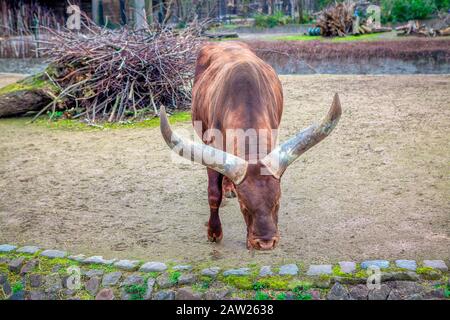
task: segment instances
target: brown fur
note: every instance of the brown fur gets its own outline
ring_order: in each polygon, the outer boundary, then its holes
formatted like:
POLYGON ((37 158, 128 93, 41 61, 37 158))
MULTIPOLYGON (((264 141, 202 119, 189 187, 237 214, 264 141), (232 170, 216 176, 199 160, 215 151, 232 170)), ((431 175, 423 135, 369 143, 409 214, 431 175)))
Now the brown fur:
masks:
MULTIPOLYGON (((278 129, 281 119, 283 104, 283 99, 281 83, 273 69, 254 54, 246 44, 235 42, 226 42, 215 44, 209 44, 203 47, 198 56, 193 92, 192 117, 193 121, 202 121, 202 132, 197 132, 206 144, 210 144, 217 148, 224 150, 227 129, 265 129, 270 134, 274 129, 278 129), (204 136, 206 129, 216 129, 221 131, 224 141, 214 141, 213 137, 204 136)), ((248 245, 260 249, 271 249, 279 239, 277 226, 280 191, 279 180, 272 176, 260 175, 262 163, 249 164, 246 177, 240 185, 235 186, 240 206, 247 224, 247 233, 248 245)), ((222 237, 222 231, 218 212, 222 198, 222 182, 228 192, 230 188, 230 181, 215 171, 208 169, 208 197, 211 214, 208 226, 208 236, 211 241, 219 241, 222 237)), ((247 160, 251 158, 259 160, 259 154, 250 154, 250 148, 246 147, 245 154, 238 154, 247 160)), ((272 139, 267 139, 267 151, 269 152, 274 148, 276 137, 274 134, 272 139)), ((232 146, 231 150, 225 150, 238 156, 237 146, 232 146)))

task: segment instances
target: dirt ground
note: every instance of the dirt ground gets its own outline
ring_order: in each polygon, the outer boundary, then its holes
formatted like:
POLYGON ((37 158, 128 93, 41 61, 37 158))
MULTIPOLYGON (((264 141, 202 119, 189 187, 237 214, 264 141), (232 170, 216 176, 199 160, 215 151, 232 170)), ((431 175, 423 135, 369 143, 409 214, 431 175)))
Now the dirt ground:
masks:
MULTIPOLYGON (((325 115, 334 93, 339 91, 344 112, 340 122, 333 134, 290 166, 283 178, 279 226, 282 238, 279 248, 269 252, 248 252, 245 247, 245 225, 236 200, 229 200, 221 210, 224 238, 220 245, 207 242, 205 222, 209 219, 205 169, 199 165, 171 164, 171 153, 163 142, 158 128, 79 131, 53 130, 12 120, 0 120, 0 243, 36 244, 46 248, 66 249, 70 252, 152 260, 195 262, 212 260, 216 264, 228 265, 252 262, 273 264, 299 261, 320 263, 351 259, 358 260, 376 258, 448 259, 450 255, 450 178, 449 174, 450 146, 450 76, 281 76, 285 93, 285 109, 281 128, 282 140, 325 115)), ((190 128, 190 123, 176 124, 175 128, 190 128)))
POLYGON ((5 86, 11 83, 15 82, 24 78, 24 75, 19 74, 7 73, 0 73, 0 88, 5 86))

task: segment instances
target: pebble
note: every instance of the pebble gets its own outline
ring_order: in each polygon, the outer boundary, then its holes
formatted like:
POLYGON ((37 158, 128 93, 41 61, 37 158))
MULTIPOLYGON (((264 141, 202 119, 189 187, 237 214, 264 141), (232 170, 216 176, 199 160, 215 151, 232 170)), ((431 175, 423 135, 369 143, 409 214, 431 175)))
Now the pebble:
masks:
POLYGON ((119 281, 122 275, 122 272, 110 272, 112 273, 108 273, 103 276, 102 285, 104 287, 108 287, 116 285, 119 281))
POLYGON ((188 271, 192 270, 192 266, 190 265, 177 265, 172 268, 172 269, 176 271, 188 271))
POLYGON ((281 266, 279 271, 279 275, 297 275, 299 271, 299 269, 297 265, 293 264, 289 264, 281 266))
POLYGON ((332 272, 332 265, 310 265, 308 270, 307 273, 308 276, 317 276, 327 274, 331 274, 332 272))
POLYGON ((339 264, 340 268, 343 273, 352 273, 356 271, 356 264, 355 262, 347 261, 340 261, 339 264))
POLYGON ((184 288, 182 288, 178 289, 175 295, 175 300, 201 300, 201 295, 193 292, 192 288, 186 287, 184 288))
POLYGON ((156 283, 156 280, 153 278, 149 278, 147 281, 147 288, 146 292, 144 296, 144 300, 151 300, 152 295, 155 283, 156 283))
POLYGON ((426 267, 430 267, 439 270, 443 272, 447 272, 448 271, 448 267, 447 266, 443 260, 425 260, 424 259, 423 264, 426 267))
POLYGON ((87 271, 82 271, 81 274, 86 276, 90 278, 91 277, 102 277, 104 273, 104 271, 100 269, 91 269, 87 271))
POLYGON ((56 293, 63 288, 62 283, 62 281, 59 275, 57 274, 53 274, 45 276, 44 281, 45 283, 46 293, 50 293, 51 294, 56 293))
POLYGON ((30 290, 29 299, 32 300, 47 300, 46 294, 43 291, 39 290, 32 290, 31 292, 30 290))
POLYGON ((272 276, 273 274, 271 267, 272 266, 262 266, 260 270, 259 275, 261 277, 272 276))
POLYGON ((20 274, 23 275, 24 275, 31 272, 36 266, 37 264, 38 266, 38 261, 36 260, 29 260, 21 269, 20 274))
POLYGON ((17 246, 7 244, 3 244, 1 245, 0 246, 0 252, 5 252, 3 253, 10 252, 14 251, 17 247, 17 246))
POLYGON ((250 268, 241 268, 237 269, 231 269, 224 271, 223 275, 226 276, 234 275, 235 276, 245 276, 250 274, 250 268))
POLYGON ((368 299, 369 289, 368 289, 366 284, 359 284, 350 288, 349 294, 351 299, 356 300, 366 300, 368 299))
POLYGON ((154 300, 174 300, 175 298, 175 292, 171 290, 167 290, 169 291, 161 291, 157 292, 154 296, 154 300))
POLYGON ((418 281, 419 279, 419 275, 418 275, 414 272, 410 271, 406 271, 406 272, 401 271, 399 272, 382 272, 381 275, 381 280, 382 282, 387 281, 392 281, 399 280, 408 281, 406 280, 413 281, 418 281))
POLYGON ((218 267, 212 267, 204 269, 201 272, 202 275, 212 277, 216 277, 218 274, 220 270, 220 268, 218 267))
POLYGON ((128 271, 136 271, 139 266, 139 261, 135 260, 121 260, 114 262, 114 266, 120 269, 122 269, 128 271))
POLYGON ((97 293, 99 289, 100 285, 100 279, 96 277, 91 277, 85 284, 85 288, 89 293, 90 295, 95 296, 97 293))
POLYGON ((188 285, 193 284, 196 280, 196 276, 192 274, 183 274, 179 277, 178 281, 178 285, 188 285))
POLYGON ((17 249, 17 252, 21 253, 30 254, 34 254, 40 250, 40 248, 35 246, 24 246, 17 249))
POLYGON ((25 259, 24 257, 17 257, 19 258, 12 259, 8 264, 8 268, 11 272, 18 273, 19 273, 24 263, 25 259))
POLYGON ((65 251, 55 250, 44 250, 40 255, 45 257, 52 258, 62 258, 66 257, 67 253, 65 251))
POLYGON ((368 294, 368 300, 387 300, 391 290, 391 288, 385 284, 381 284, 380 287, 381 288, 370 290, 368 294))
POLYGON ((390 263, 386 260, 369 260, 361 263, 361 267, 362 269, 366 269, 370 267, 379 267, 377 268, 384 269, 389 268, 390 263))
POLYGON ((142 272, 162 272, 166 270, 167 268, 166 264, 165 264, 161 262, 147 262, 140 267, 139 271, 142 272))
POLYGON ((177 283, 172 283, 172 282, 169 278, 168 274, 163 274, 156 279, 156 283, 157 283, 159 288, 168 288, 176 284, 177 283))
POLYGON ((349 294, 346 288, 345 288, 339 283, 337 283, 333 285, 333 286, 330 290, 327 296, 327 299, 330 300, 349 300, 350 298, 349 294))
POLYGON ((83 263, 88 264, 96 264, 107 265, 111 265, 118 259, 111 259, 109 260, 105 259, 101 256, 93 256, 86 258, 83 262, 83 263))
POLYGON ((142 285, 144 282, 144 277, 138 274, 133 274, 124 279, 126 280, 124 280, 121 285, 122 286, 138 285, 142 285))
POLYGON ((114 300, 115 298, 113 290, 108 288, 103 288, 105 289, 101 289, 97 295, 96 294, 95 300, 114 300))
POLYGON ((41 286, 43 282, 43 279, 42 275, 38 274, 31 274, 29 275, 30 285, 31 287, 36 288, 41 286))
POLYGON ((398 268, 406 269, 412 271, 416 271, 417 267, 417 264, 415 260, 396 260, 395 263, 398 268))
POLYGON ((68 259, 79 262, 83 262, 86 258, 87 257, 83 254, 79 254, 77 255, 70 255, 68 258, 68 259))

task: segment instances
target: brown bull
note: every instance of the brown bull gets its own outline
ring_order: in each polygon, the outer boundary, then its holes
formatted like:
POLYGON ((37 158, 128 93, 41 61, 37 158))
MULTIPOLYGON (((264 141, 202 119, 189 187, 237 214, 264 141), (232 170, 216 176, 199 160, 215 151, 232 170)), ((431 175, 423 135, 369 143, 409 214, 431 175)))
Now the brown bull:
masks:
POLYGON ((180 155, 207 166, 208 182, 208 198, 210 209, 210 217, 208 225, 208 240, 213 241, 220 241, 223 236, 219 214, 223 190, 230 191, 230 186, 234 187, 247 227, 247 248, 272 249, 279 242, 278 221, 278 214, 281 191, 280 179, 287 167, 304 152, 325 138, 333 130, 342 112, 337 93, 329 111, 319 124, 315 124, 300 132, 279 146, 275 147, 277 132, 281 119, 283 104, 282 86, 274 70, 251 51, 246 44, 229 42, 217 44, 210 44, 203 47, 198 56, 193 92, 192 113, 193 123, 202 123, 197 132, 205 143, 197 143, 183 138, 173 133, 167 120, 164 107, 161 108, 161 131, 167 144, 180 155), (257 135, 256 149, 251 147, 255 144, 250 138, 244 136, 242 151, 238 134, 239 130, 246 132, 250 130, 267 133, 265 138, 261 135, 257 135))

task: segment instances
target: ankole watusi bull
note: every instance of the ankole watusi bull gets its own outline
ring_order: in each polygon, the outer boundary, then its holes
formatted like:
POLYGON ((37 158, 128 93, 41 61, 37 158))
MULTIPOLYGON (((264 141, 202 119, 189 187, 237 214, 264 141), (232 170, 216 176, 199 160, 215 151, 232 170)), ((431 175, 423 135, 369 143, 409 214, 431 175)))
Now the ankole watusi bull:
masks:
POLYGON ((280 123, 283 107, 282 86, 274 70, 254 54, 246 44, 229 42, 217 44, 210 44, 203 47, 198 56, 193 90, 192 113, 193 123, 201 123, 201 129, 197 130, 204 143, 197 143, 173 133, 168 122, 164 107, 161 108, 161 132, 167 144, 180 155, 207 166, 208 182, 208 198, 210 209, 210 215, 207 234, 210 241, 220 241, 223 236, 219 214, 223 191, 229 193, 234 187, 247 227, 247 248, 272 249, 279 242, 278 221, 278 213, 281 193, 280 180, 287 167, 303 153, 329 135, 339 120, 341 113, 339 98, 336 94, 328 113, 319 124, 314 124, 275 148, 276 133, 280 123), (266 131, 268 138, 263 139, 258 135, 257 148, 252 150, 250 140, 244 138, 245 149, 242 153, 236 136, 227 140, 227 135, 240 129, 247 130, 266 131), (214 161, 207 161, 205 155, 209 156, 214 155, 214 161), (210 132, 220 132, 219 136, 210 132), (261 152, 262 148, 269 151, 261 152))

